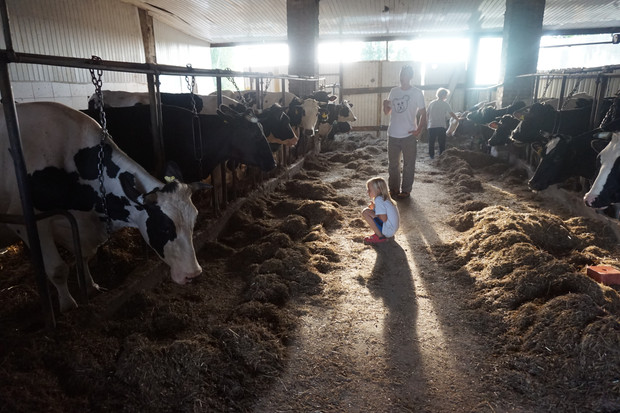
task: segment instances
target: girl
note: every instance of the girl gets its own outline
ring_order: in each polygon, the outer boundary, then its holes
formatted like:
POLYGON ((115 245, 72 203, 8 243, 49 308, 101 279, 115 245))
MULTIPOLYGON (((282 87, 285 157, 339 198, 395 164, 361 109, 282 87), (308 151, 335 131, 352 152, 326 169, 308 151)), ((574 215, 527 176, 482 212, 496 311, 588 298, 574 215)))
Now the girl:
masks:
POLYGON ((385 242, 395 234, 399 227, 399 213, 394 201, 391 197, 385 180, 379 176, 368 180, 366 184, 369 196, 372 200, 368 207, 362 211, 362 216, 374 232, 372 235, 364 238, 364 244, 376 244, 385 242))

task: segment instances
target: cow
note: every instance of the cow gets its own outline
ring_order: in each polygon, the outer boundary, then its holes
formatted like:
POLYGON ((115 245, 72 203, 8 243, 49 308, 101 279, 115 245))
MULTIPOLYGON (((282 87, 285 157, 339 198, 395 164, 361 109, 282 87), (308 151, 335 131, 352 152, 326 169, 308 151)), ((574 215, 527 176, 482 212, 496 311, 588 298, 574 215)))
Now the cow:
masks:
POLYGON ((610 143, 599 153, 600 164, 600 168, 596 177, 589 190, 584 196, 584 202, 589 207, 599 209, 606 208, 612 204, 620 202, 620 131, 615 131, 612 135, 610 143))
MULTIPOLYGON (((139 105, 150 105, 149 93, 143 92, 109 91, 109 90, 102 91, 104 107, 123 107, 139 105)), ((198 95, 187 93, 160 93, 160 97, 162 105, 179 106, 191 110, 195 107, 196 111, 200 113, 203 108, 203 103, 198 95)), ((97 94, 93 94, 89 99, 88 104, 88 109, 92 110, 98 108, 99 98, 97 94)))
POLYGON ((488 146, 502 146, 506 145, 511 142, 510 140, 510 136, 513 130, 517 127, 521 120, 517 118, 510 114, 504 114, 503 116, 489 123, 487 126, 493 130, 492 136, 488 140, 488 146))
MULTIPOLYGON (((574 137, 569 135, 557 134, 550 137, 543 150, 536 150, 543 155, 534 174, 528 182, 529 189, 539 191, 543 190, 554 184, 560 183, 571 177, 582 177, 591 181, 598 173, 597 160, 598 151, 593 148, 594 141, 598 139, 596 147, 607 144, 608 140, 599 139, 598 130, 594 130, 574 137)), ((534 143, 535 147, 541 143, 534 143)))
MULTIPOLYGON (((237 92, 230 90, 222 90, 221 93, 222 96, 226 96, 226 97, 240 101, 243 100, 243 96, 241 91, 237 91, 237 92)), ((217 91, 216 91, 209 93, 209 96, 215 96, 217 95, 217 91)))
POLYGON ((552 184, 559 183, 570 177, 578 176, 591 180, 596 176, 599 168, 597 161, 598 153, 602 151, 609 142, 612 132, 620 129, 620 97, 613 99, 606 99, 602 108, 609 106, 609 111, 605 113, 604 118, 598 128, 574 137, 560 134, 553 136, 546 145, 543 157, 528 184, 532 190, 543 190, 552 184))
POLYGON ((341 104, 324 104, 320 106, 318 122, 318 133, 321 138, 333 138, 336 133, 341 132, 348 132, 350 129, 349 121, 356 121, 357 119, 352 110, 353 105, 347 101, 345 99, 341 104))
POLYGON ((591 129, 589 124, 591 111, 591 105, 574 109, 557 111, 552 106, 538 103, 534 103, 524 115, 523 119, 513 131, 510 137, 512 141, 524 143, 530 143, 538 141, 544 142, 544 137, 539 133, 542 131, 553 133, 568 134, 574 136, 588 131, 591 129))
POLYGON ((527 105, 522 101, 518 101, 504 108, 496 109, 493 104, 488 104, 478 109, 471 111, 467 114, 467 118, 477 124, 487 124, 507 114, 511 114, 525 107, 527 105))
POLYGON ((469 140, 469 147, 473 150, 480 150, 486 152, 488 151, 487 143, 494 131, 486 125, 478 124, 467 118, 466 113, 458 115, 458 123, 454 131, 453 136, 458 139, 465 139, 469 140))
MULTIPOLYGON (((143 168, 130 158, 107 136, 103 140, 100 126, 87 115, 58 103, 50 102, 33 102, 16 105, 25 162, 35 211, 67 210, 73 214, 78 224, 87 287, 90 292, 99 289, 88 268, 88 261, 95 255, 98 247, 108 239, 107 221, 112 232, 126 226, 138 228, 145 241, 170 268, 171 277, 177 284, 186 284, 203 272, 196 258, 192 239, 194 226, 198 212, 191 200, 192 192, 201 188, 202 184, 186 184, 171 178, 169 183, 164 183, 150 175, 143 168), (100 190, 100 177, 105 192, 100 190), (99 165, 104 176, 99 176, 99 165)), ((58 292, 60 310, 64 312, 78 306, 67 286, 68 266, 61 257, 55 242, 73 252, 73 244, 70 228, 65 218, 53 217, 37 221, 45 271, 58 292)), ((8 141, 5 117, 0 117, 0 164, 5 169, 0 178, 0 213, 23 215, 15 174, 8 165, 13 165, 8 141)), ((28 242, 23 226, 9 225, 19 236, 28 242)))
POLYGON ((315 132, 315 127, 317 120, 319 109, 319 103, 314 99, 307 98, 301 104, 293 103, 289 105, 289 109, 288 111, 291 121, 291 125, 299 129, 297 134, 300 138, 303 136, 313 136, 315 132))
MULTIPOLYGON (((271 92, 267 91, 262 93, 262 108, 267 108, 277 104, 283 107, 287 107, 292 101, 297 100, 299 104, 301 101, 298 96, 290 92, 271 92)), ((253 90, 247 90, 234 92, 230 90, 222 90, 222 95, 244 103, 247 106, 258 110, 258 105, 257 92, 253 90)), ((211 96, 216 95, 217 92, 211 92, 211 96)))
POLYGON ((275 151, 282 144, 288 146, 294 146, 298 141, 298 137, 292 129, 290 119, 284 108, 277 104, 275 104, 257 114, 257 117, 263 128, 263 130, 268 142, 272 143, 271 148, 275 151))
POLYGON ((465 116, 459 116, 459 122, 453 134, 457 136, 469 135, 478 139, 486 140, 489 146, 498 146, 505 145, 508 141, 510 133, 516 124, 505 135, 505 131, 511 122, 510 115, 526 106, 525 102, 521 101, 516 102, 503 108, 496 109, 494 104, 482 102, 475 106, 473 110, 467 112, 465 116), (494 129, 490 132, 488 128, 494 129))
MULTIPOLYGON (((574 109, 587 106, 591 106, 593 102, 594 98, 586 93, 576 93, 571 96, 566 97, 562 104, 561 110, 565 110, 574 109)), ((559 103, 559 98, 540 98, 537 103, 543 103, 552 106, 557 110, 559 103)))
MULTIPOLYGON (((197 95, 200 97, 202 104, 202 109, 198 111, 200 114, 207 115, 216 115, 220 105, 217 101, 217 96, 213 95, 197 95)), ((245 112, 247 105, 244 104, 237 100, 224 95, 222 95, 222 100, 221 104, 225 105, 233 109, 238 112, 245 112)))
POLYGON ((303 97, 305 98, 309 98, 317 100, 321 105, 331 103, 335 101, 338 97, 335 95, 331 95, 325 91, 314 91, 311 95, 303 97))
MULTIPOLYGON (((231 160, 257 167, 264 171, 269 171, 276 167, 274 158, 261 126, 253 111, 249 109, 240 114, 223 104, 216 115, 196 115, 185 109, 172 106, 162 106, 162 137, 164 148, 165 160, 178 164, 185 179, 191 181, 197 181, 207 178, 216 166, 226 160, 231 160)), ((122 108, 106 108, 107 127, 120 148, 147 170, 154 171, 156 167, 151 132, 150 109, 147 105, 122 108)), ((85 111, 88 115, 98 120, 99 116, 97 111, 85 111)))

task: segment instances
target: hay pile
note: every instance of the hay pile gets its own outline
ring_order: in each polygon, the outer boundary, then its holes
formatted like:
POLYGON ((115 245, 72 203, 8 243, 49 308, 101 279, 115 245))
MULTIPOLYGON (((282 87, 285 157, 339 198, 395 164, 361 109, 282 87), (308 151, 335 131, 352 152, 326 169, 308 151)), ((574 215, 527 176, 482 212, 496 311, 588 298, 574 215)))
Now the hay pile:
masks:
MULTIPOLYGON (((486 313, 492 321, 487 324, 500 339, 496 349, 499 371, 507 385, 534 400, 555 394, 554 407, 559 411, 577 410, 607 412, 620 410, 620 295, 617 290, 598 283, 586 275, 586 266, 606 264, 620 268, 620 263, 606 247, 615 246, 616 240, 603 224, 578 217, 563 219, 554 214, 541 212, 517 212, 506 206, 488 206, 483 202, 472 201, 463 205, 460 212, 451 218, 449 224, 462 233, 460 238, 445 249, 442 259, 455 276, 471 280, 476 290, 476 298, 471 301, 472 311, 486 313)), ((449 161, 450 169, 465 169, 470 163, 449 161)))
MULTIPOLYGON (((298 316, 289 301, 308 299, 323 291, 322 275, 339 266, 340 256, 330 243, 329 233, 343 225, 342 207, 350 200, 317 176, 330 165, 324 156, 307 159, 304 170, 293 179, 282 184, 272 193, 254 197, 235 213, 216 242, 209 243, 196 254, 204 274, 188 286, 176 286, 167 276, 164 283, 152 290, 135 292, 110 319, 99 319, 106 306, 105 296, 58 318, 58 329, 53 337, 40 330, 38 295, 23 245, 6 251, 0 262, 4 276, 0 284, 0 294, 6 298, 0 315, 3 327, 0 336, 0 411, 248 411, 254 401, 278 375, 286 357, 286 347, 295 332, 298 316), (38 321, 29 323, 23 321, 29 317, 38 321)), ((124 282, 131 269, 157 257, 145 244, 138 233, 122 231, 100 249, 98 258, 91 266, 94 278, 102 285, 113 290, 124 282)), ((199 208, 209 208, 210 199, 202 197, 195 202, 199 208)), ((199 220, 211 214, 200 211, 199 220)))

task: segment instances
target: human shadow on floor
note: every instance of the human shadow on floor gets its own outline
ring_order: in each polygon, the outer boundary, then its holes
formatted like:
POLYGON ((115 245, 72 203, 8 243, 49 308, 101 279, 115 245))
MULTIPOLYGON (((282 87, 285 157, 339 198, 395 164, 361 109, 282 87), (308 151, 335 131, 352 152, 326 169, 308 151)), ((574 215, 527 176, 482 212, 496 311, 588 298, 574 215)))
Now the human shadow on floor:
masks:
POLYGON ((395 396, 408 406, 417 397, 426 393, 427 384, 422 368, 419 338, 417 330, 418 312, 415 287, 412 272, 406 252, 395 240, 386 243, 375 246, 377 257, 374 267, 366 283, 367 287, 373 296, 382 300, 385 307, 385 316, 383 326, 383 334, 386 345, 385 351, 388 365, 386 374, 391 375, 394 383, 402 383, 402 386, 394 385, 395 396), (411 382, 411 375, 415 375, 416 389, 403 384, 411 382))

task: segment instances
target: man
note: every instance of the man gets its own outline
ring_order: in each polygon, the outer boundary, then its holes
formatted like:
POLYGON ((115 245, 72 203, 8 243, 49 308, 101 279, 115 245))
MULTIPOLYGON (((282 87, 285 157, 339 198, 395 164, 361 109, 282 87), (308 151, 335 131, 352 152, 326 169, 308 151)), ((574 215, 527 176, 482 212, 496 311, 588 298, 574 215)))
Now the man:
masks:
POLYGON ((383 109, 385 114, 390 116, 388 131, 388 184, 391 196, 401 199, 407 199, 410 195, 414 179, 417 150, 417 140, 426 126, 426 111, 424 97, 422 91, 414 87, 410 83, 413 77, 413 67, 406 65, 400 70, 400 86, 392 88, 387 99, 383 101, 383 109), (400 168, 401 153, 403 158, 402 179, 401 183, 400 168), (418 123, 418 113, 420 118, 418 123))

